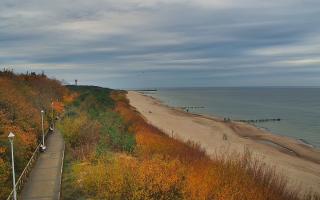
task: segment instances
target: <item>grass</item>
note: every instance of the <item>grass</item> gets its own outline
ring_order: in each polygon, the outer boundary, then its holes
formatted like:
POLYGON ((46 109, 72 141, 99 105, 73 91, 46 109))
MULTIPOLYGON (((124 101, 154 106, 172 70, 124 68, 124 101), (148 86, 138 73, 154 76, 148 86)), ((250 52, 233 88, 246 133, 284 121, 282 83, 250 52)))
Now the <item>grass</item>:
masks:
POLYGON ((75 187, 74 188, 75 179, 76 179, 73 174, 72 169, 72 157, 70 153, 70 150, 66 149, 65 152, 64 162, 62 178, 63 187, 60 189, 62 189, 61 194, 62 194, 61 199, 76 200, 84 200, 82 192, 75 187))
POLYGON ((110 152, 125 152, 129 153, 134 151, 135 143, 135 137, 129 130, 119 114, 113 111, 114 107, 114 100, 110 98, 112 90, 98 87, 86 86, 80 87, 68 86, 69 89, 79 94, 78 97, 68 108, 63 118, 58 126, 64 136, 67 146, 67 155, 69 155, 65 162, 66 167, 66 171, 63 181, 63 185, 62 189, 63 199, 67 199, 74 198, 74 194, 77 194, 84 198, 91 195, 78 192, 79 188, 69 186, 72 184, 76 185, 78 180, 74 178, 74 168, 79 165, 82 166, 86 163, 96 163, 107 155, 111 155, 110 152))

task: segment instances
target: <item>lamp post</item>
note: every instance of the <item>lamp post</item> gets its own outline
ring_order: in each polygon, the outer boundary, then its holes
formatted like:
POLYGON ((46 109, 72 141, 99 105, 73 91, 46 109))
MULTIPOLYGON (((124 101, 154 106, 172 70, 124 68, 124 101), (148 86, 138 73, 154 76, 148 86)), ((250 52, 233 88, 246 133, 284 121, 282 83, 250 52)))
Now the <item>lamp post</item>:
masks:
POLYGON ((45 141, 44 136, 44 110, 41 110, 41 115, 42 129, 42 139, 41 150, 44 152, 46 149, 45 143, 44 139, 45 141))
POLYGON ((15 136, 11 131, 8 136, 11 146, 11 150, 12 164, 12 168, 13 184, 13 194, 14 200, 17 200, 16 188, 15 177, 14 159, 13 146, 13 140, 15 136))
POLYGON ((53 110, 54 104, 52 100, 51 105, 51 110, 52 114, 51 118, 52 124, 52 131, 54 131, 54 108, 53 110))

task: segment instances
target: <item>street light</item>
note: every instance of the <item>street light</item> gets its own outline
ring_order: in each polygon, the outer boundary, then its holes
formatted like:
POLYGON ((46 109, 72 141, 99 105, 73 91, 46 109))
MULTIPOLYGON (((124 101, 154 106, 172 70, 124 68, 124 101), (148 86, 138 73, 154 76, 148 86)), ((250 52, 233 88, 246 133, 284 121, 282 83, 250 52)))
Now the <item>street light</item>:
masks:
POLYGON ((44 110, 41 110, 41 114, 42 126, 42 143, 40 147, 41 147, 41 151, 44 152, 46 149, 45 143, 44 139, 45 141, 44 136, 44 110))
POLYGON ((13 190, 14 200, 17 200, 16 188, 15 177, 14 159, 13 146, 13 140, 15 136, 11 131, 8 136, 11 146, 11 150, 12 164, 12 168, 13 184, 13 190))
POLYGON ((52 126, 51 131, 54 131, 54 109, 53 111, 54 104, 52 100, 51 105, 51 110, 52 114, 51 118, 52 126))

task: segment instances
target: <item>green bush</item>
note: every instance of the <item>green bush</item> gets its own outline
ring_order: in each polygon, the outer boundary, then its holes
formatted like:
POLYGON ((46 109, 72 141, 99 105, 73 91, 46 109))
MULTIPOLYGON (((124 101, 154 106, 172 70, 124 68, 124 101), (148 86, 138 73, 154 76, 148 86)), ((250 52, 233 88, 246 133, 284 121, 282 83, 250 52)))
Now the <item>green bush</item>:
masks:
POLYGON ((59 126, 68 144, 74 149, 85 144, 89 144, 96 149, 96 155, 100 155, 109 150, 120 151, 133 152, 136 143, 135 140, 135 136, 128 131, 128 128, 119 114, 113 111, 114 103, 110 96, 112 90, 103 88, 88 86, 67 86, 72 90, 78 92, 79 96, 69 108, 59 126))

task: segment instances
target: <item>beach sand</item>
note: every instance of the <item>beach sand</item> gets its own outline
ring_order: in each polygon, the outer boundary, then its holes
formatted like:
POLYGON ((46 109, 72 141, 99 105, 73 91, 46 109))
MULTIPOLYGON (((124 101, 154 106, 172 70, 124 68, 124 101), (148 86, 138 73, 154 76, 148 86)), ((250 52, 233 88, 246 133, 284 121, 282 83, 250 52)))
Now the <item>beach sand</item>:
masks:
POLYGON ((320 150, 311 147, 297 140, 290 138, 276 135, 248 124, 240 122, 225 122, 221 119, 216 117, 207 116, 188 113, 178 109, 172 108, 163 104, 159 101, 151 97, 137 92, 129 91, 127 95, 131 105, 137 109, 144 117, 148 122, 161 130, 165 133, 185 141, 190 140, 199 143, 206 151, 208 155, 221 154, 228 152, 243 152, 246 147, 256 157, 271 167, 275 167, 278 173, 283 175, 289 179, 289 186, 293 189, 298 189, 304 192, 308 192, 311 189, 316 192, 320 193, 320 150))

